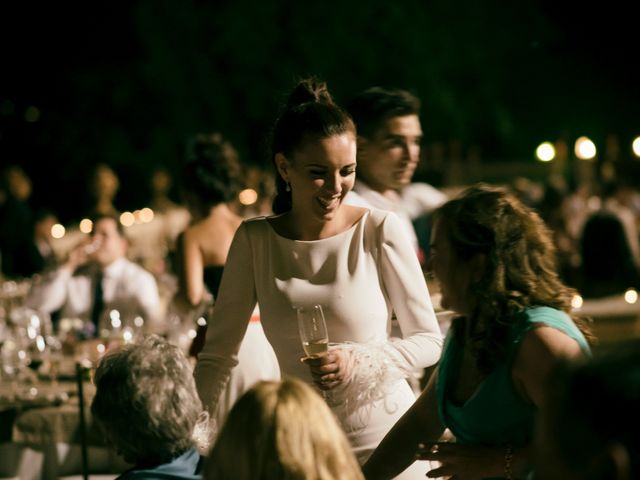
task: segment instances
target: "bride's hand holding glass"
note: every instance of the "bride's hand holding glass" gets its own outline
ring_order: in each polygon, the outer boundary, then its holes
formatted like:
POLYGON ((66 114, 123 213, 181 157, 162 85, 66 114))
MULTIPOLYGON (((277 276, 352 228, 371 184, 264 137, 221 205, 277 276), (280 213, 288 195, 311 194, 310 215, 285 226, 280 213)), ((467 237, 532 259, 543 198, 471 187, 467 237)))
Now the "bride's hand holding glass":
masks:
POLYGON ((299 330, 303 348, 307 356, 300 359, 310 367, 313 380, 320 389, 325 390, 333 389, 344 381, 348 373, 348 353, 338 347, 329 349, 329 340, 322 305, 313 305, 309 307, 297 307, 297 313, 299 330))
POLYGON ((330 390, 341 384, 348 379, 349 373, 349 353, 339 347, 332 347, 326 354, 319 356, 306 357, 301 360, 310 367, 311 373, 315 384, 322 390, 330 390))

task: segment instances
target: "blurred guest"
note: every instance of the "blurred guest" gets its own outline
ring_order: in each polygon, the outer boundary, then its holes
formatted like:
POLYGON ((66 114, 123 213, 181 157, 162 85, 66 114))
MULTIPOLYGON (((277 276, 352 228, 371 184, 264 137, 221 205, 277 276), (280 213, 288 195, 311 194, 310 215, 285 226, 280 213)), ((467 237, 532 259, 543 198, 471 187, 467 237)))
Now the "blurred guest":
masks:
MULTIPOLYGON (((215 407, 232 368, 237 362, 237 353, 254 308, 259 303, 262 326, 277 355, 283 373, 300 377, 326 391, 331 406, 344 427, 356 455, 364 461, 385 433, 414 401, 415 397, 406 379, 413 369, 426 367, 436 362, 441 352, 442 339, 422 270, 395 213, 374 209, 367 209, 345 204, 344 199, 355 181, 356 153, 355 125, 347 113, 335 104, 324 83, 306 78, 293 89, 273 132, 272 157, 277 178, 278 194, 274 200, 274 215, 244 221, 238 229, 232 243, 203 350, 199 355, 195 373, 199 392, 205 405, 215 407), (327 354, 305 356, 299 335, 296 307, 323 305, 330 340, 336 345, 319 344, 327 354), (388 332, 393 310, 401 326, 403 338, 390 340, 388 332)), ((403 473, 405 479, 421 479, 420 465, 403 473)))
POLYGON ((52 227, 58 223, 58 218, 52 211, 45 209, 41 209, 35 212, 34 220, 33 235, 31 241, 24 245, 24 256, 22 257, 23 263, 21 267, 24 276, 29 276, 46 271, 50 270, 56 266, 56 256, 52 246, 52 227))
POLYGON ((189 362, 180 349, 158 336, 152 335, 137 343, 124 345, 108 352, 101 360, 95 372, 94 381, 96 392, 91 408, 93 417, 104 433, 108 441, 126 461, 135 467, 119 476, 118 480, 164 479, 171 480, 195 480, 201 478, 202 459, 197 451, 194 432, 202 411, 202 405, 197 394, 189 362))
MULTIPOLYGON (((189 308, 196 308, 210 296, 216 298, 230 246, 236 231, 242 220, 227 204, 236 197, 240 185, 241 167, 236 153, 232 146, 218 134, 210 135, 199 135, 191 147, 190 157, 183 169, 183 194, 194 221, 178 239, 178 266, 179 288, 176 300, 186 302, 189 308)), ((258 380, 279 378, 280 374, 277 360, 272 348, 265 336, 259 321, 251 321, 248 326, 238 354, 239 364, 234 368, 215 415, 220 425, 236 399, 258 380)), ((204 343, 207 326, 198 326, 197 334, 189 352, 193 357, 199 353, 204 343)))
POLYGON ((385 438, 364 467, 366 478, 390 478, 418 457, 442 463, 440 467, 427 473, 428 477, 481 478, 521 478, 528 467, 528 447, 532 438, 534 415, 547 398, 546 382, 560 359, 590 356, 590 348, 585 335, 588 331, 583 321, 571 316, 571 302, 574 292, 562 284, 554 268, 555 252, 549 233, 538 215, 504 190, 478 184, 436 210, 430 264, 441 287, 443 307, 459 313, 452 324, 439 365, 422 395, 385 438), (437 442, 447 427, 455 437, 456 443, 437 442))
POLYGON ((602 210, 590 216, 584 226, 580 243, 581 262, 579 286, 581 294, 586 298, 592 298, 603 297, 622 293, 630 287, 640 288, 640 272, 636 266, 624 227, 619 217, 614 213, 602 210))
POLYGON ((156 213, 165 213, 180 206, 169 197, 169 193, 172 187, 172 177, 170 173, 166 168, 160 167, 154 171, 150 182, 151 192, 151 200, 149 205, 156 213))
POLYGON ((397 213, 401 219, 404 227, 416 250, 420 247, 425 254, 428 250, 428 243, 430 223, 426 216, 446 200, 446 195, 426 183, 410 183, 420 158, 422 131, 419 115, 420 111, 420 100, 409 92, 403 90, 374 87, 360 93, 352 100, 347 109, 355 122, 357 130, 357 154, 358 168, 356 181, 353 189, 347 198, 347 202, 358 206, 379 208, 397 213))
POLYGON ((525 205, 532 208, 538 206, 543 199, 545 191, 542 185, 537 182, 533 181, 526 177, 519 176, 513 179, 510 183, 510 191, 525 205))
POLYGON ((252 480, 256 479, 271 480, 303 479, 308 480, 356 480, 363 479, 358 463, 350 450, 348 442, 331 411, 321 397, 302 381, 291 378, 281 382, 265 381, 259 383, 241 397, 233 408, 207 461, 204 477, 209 480, 252 480))
POLYGON ((159 297, 156 281, 150 273, 126 258, 127 242, 121 225, 117 218, 109 216, 99 216, 94 219, 90 243, 84 242, 71 252, 66 262, 43 278, 42 282, 34 286, 27 300, 28 306, 50 313, 61 309, 61 318, 80 318, 86 321, 85 335, 89 337, 98 336, 101 328, 111 326, 103 323, 106 311, 117 310, 123 321, 139 316, 145 321, 146 330, 159 330, 159 297))
POLYGON ((27 250, 24 246, 30 244, 33 233, 33 212, 29 203, 32 191, 32 184, 30 179, 21 167, 14 165, 5 168, 2 180, 5 197, 0 207, 0 235, 1 273, 10 277, 30 276, 30 272, 27 266, 27 250))
POLYGON ((180 265, 178 270, 180 282, 180 297, 193 306, 197 306, 203 299, 207 288, 213 296, 217 296, 218 290, 229 248, 235 233, 242 220, 229 206, 229 202, 236 198, 241 182, 241 167, 233 147, 218 134, 197 136, 191 147, 188 160, 183 169, 182 189, 185 202, 192 217, 192 223, 178 238, 180 265))
POLYGON ((636 216, 631 206, 631 200, 633 196, 633 188, 626 182, 612 180, 605 185, 603 189, 603 209, 615 215, 619 219, 623 226, 624 230, 631 253, 633 262, 636 268, 640 268, 640 242, 636 216))
POLYGON ((577 238, 576 240, 569 231, 564 213, 563 206, 566 200, 568 194, 566 185, 560 177, 552 177, 544 186, 544 193, 540 202, 536 207, 546 225, 548 226, 552 234, 552 238, 556 249, 558 261, 558 270, 561 277, 567 284, 577 286, 578 278, 578 268, 580 264, 580 257, 577 238))
POLYGON ((594 186, 588 182, 584 182, 576 184, 573 181, 570 185, 570 191, 564 200, 562 208, 568 232, 575 241, 579 241, 584 224, 589 215, 595 211, 600 207, 600 199, 593 194, 594 186))
POLYGON ((628 480, 640 478, 640 443, 636 426, 640 423, 640 350, 637 344, 618 345, 615 352, 603 356, 590 363, 573 365, 569 364, 556 376, 550 396, 538 419, 534 444, 535 478, 542 480, 598 480, 613 479, 628 480))
POLYGON ((89 218, 100 215, 105 216, 118 216, 120 213, 114 205, 114 200, 119 188, 119 180, 112 168, 105 164, 98 164, 94 170, 89 192, 92 198, 93 202, 92 206, 89 212, 89 218))

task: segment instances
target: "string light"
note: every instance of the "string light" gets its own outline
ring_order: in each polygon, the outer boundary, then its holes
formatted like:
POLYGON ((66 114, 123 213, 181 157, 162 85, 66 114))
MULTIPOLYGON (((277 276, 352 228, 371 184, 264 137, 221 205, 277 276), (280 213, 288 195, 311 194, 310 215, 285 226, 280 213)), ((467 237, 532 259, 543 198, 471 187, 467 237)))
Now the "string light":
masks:
POLYGON ((238 197, 241 204, 247 206, 255 204, 258 198, 258 193, 253 189, 249 188, 241 191, 238 197))
POLYGON ((66 232, 66 230, 64 226, 58 223, 54 224, 51 228, 51 236, 55 239, 59 239, 63 238, 66 232))
POLYGON ((93 223, 90 219, 86 218, 85 218, 80 221, 79 228, 82 233, 88 234, 92 232, 93 227, 93 223))
POLYGON ((577 309, 576 310, 581 308, 583 304, 583 298, 579 295, 574 295, 574 296, 571 301, 571 305, 573 309, 577 309))
POLYGON ((584 136, 577 139, 575 143, 574 151, 577 158, 584 160, 590 160, 596 157, 597 150, 595 144, 588 137, 584 136))
POLYGON ((556 152, 555 147, 549 142, 543 142, 537 147, 536 152, 536 156, 539 161, 546 162, 552 161, 556 157, 556 152))
POLYGON ((638 293, 635 289, 631 288, 630 288, 625 292, 624 297, 625 301, 630 304, 634 304, 637 302, 638 298, 638 293))

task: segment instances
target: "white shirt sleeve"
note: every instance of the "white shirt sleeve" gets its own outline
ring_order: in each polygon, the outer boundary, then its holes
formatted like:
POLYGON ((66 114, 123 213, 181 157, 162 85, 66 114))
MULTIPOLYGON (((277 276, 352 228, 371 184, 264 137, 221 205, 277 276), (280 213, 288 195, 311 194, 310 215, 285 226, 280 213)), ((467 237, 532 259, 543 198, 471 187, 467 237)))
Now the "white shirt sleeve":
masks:
POLYGON ((244 222, 237 230, 229 252, 212 317, 208 320, 209 326, 204 347, 199 355, 194 374, 198 391, 203 404, 211 412, 215 412, 221 391, 226 385, 232 368, 238 364, 238 352, 252 313, 257 302, 250 241, 244 222))
POLYGON ((45 276, 41 283, 34 285, 31 290, 26 301, 26 305, 31 308, 45 312, 50 313, 63 307, 67 300, 68 295, 73 272, 67 268, 61 267, 51 272, 45 276))
POLYGON ((161 321, 161 305, 157 282, 151 273, 146 271, 141 271, 136 284, 135 294, 140 308, 146 321, 145 325, 148 332, 152 332, 163 333, 164 327, 161 321))
POLYGON ((401 192, 401 198, 402 208, 412 220, 431 212, 446 202, 448 198, 447 195, 428 184, 418 182, 407 185, 401 192))

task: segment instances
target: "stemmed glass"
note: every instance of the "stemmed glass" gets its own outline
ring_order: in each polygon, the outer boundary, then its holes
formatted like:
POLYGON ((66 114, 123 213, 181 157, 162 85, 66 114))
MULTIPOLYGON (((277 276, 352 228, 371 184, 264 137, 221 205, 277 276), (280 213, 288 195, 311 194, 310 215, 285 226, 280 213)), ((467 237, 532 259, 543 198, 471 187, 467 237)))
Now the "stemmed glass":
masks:
POLYGON ((309 306, 301 306, 296 309, 297 313, 299 332, 303 348, 308 357, 314 358, 326 354, 328 350, 328 341, 329 343, 327 328, 323 310, 321 305, 316 304, 309 306))

